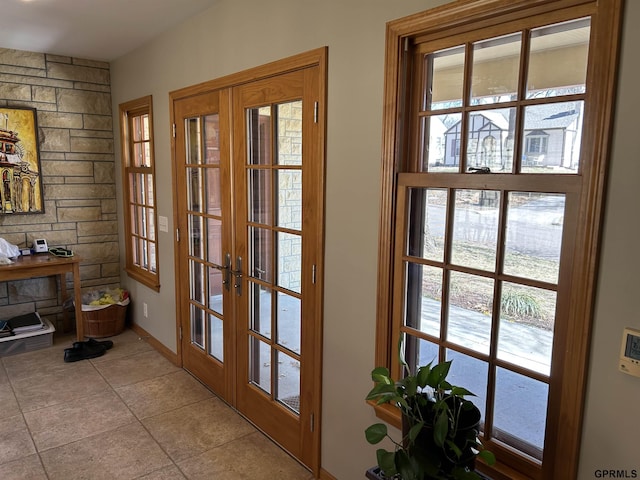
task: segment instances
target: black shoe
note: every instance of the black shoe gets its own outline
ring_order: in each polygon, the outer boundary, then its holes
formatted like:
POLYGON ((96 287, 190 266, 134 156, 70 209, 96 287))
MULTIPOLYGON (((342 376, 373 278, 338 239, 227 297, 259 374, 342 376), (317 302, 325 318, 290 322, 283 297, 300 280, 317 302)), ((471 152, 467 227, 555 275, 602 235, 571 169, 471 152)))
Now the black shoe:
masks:
POLYGON ((92 338, 88 340, 83 342, 75 342, 73 343, 73 347, 78 347, 82 345, 88 345, 92 346, 99 345, 103 345, 107 350, 112 348, 113 346, 113 341, 109 340, 107 340, 99 341, 92 338))
POLYGON ((66 348, 64 351, 64 362, 72 362, 99 357, 105 353, 107 349, 103 344, 96 344, 92 345, 87 342, 77 342, 79 345, 74 344, 74 346, 70 348, 66 348))

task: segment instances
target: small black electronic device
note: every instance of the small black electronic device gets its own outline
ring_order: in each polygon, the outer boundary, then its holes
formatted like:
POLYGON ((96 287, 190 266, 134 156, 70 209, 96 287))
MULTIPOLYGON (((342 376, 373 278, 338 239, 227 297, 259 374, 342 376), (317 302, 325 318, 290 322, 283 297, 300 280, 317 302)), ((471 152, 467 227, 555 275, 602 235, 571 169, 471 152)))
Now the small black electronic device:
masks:
POLYGON ((640 331, 629 327, 624 329, 621 346, 619 366, 620 371, 632 375, 640 377, 640 331))

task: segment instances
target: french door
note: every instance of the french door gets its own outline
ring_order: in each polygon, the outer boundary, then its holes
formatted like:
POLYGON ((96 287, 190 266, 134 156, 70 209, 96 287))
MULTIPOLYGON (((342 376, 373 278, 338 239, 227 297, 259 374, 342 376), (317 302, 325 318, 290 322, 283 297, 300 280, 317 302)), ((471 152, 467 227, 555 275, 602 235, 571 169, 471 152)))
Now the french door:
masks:
POLYGON ((322 295, 324 127, 321 105, 323 86, 321 65, 308 65, 274 74, 275 64, 246 76, 250 81, 235 77, 225 84, 213 83, 211 90, 200 86, 171 94, 175 127, 175 167, 179 320, 181 331, 180 352, 184 367, 213 389, 217 394, 312 470, 319 469, 319 432, 322 295))

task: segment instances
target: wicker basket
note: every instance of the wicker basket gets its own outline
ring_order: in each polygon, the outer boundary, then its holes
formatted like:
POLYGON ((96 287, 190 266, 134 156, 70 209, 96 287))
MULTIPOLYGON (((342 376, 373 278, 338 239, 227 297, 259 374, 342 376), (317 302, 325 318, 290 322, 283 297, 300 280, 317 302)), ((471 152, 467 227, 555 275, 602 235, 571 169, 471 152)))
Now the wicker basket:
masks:
POLYGON ((127 305, 112 304, 105 308, 94 310, 82 311, 84 334, 85 337, 96 338, 108 337, 120 334, 124 329, 127 309, 127 305))

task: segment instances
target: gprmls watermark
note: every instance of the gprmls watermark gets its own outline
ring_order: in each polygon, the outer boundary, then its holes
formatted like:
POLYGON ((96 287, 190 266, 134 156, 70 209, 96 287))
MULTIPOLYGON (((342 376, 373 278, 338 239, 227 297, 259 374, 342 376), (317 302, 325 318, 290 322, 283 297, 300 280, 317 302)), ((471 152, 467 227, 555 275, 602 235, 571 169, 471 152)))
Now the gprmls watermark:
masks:
POLYGON ((595 478, 612 479, 633 479, 638 478, 638 469, 596 469, 594 473, 595 478))

